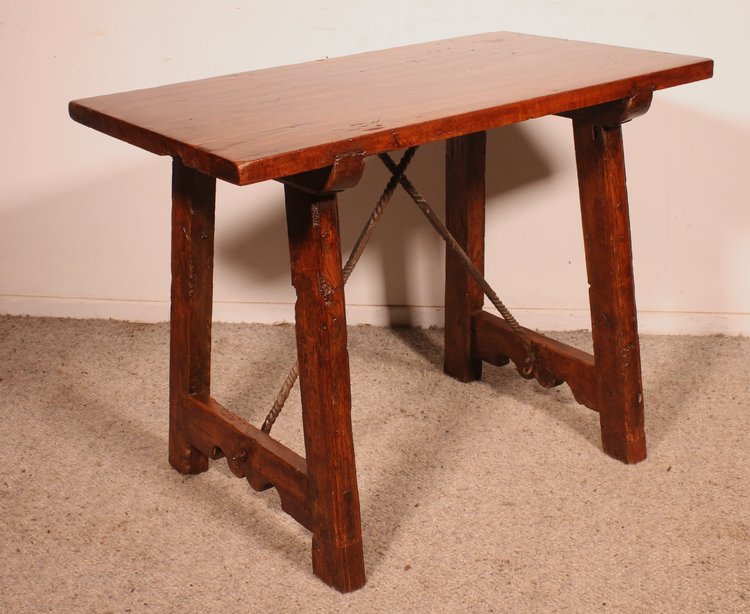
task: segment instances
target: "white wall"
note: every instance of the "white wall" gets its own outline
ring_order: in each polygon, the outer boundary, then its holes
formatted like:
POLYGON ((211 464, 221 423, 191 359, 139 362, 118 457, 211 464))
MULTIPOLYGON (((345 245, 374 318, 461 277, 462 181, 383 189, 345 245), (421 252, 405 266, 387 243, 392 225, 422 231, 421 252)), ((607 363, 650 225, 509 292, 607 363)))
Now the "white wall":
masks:
MULTIPOLYGON (((746 173, 750 172, 750 87, 745 64, 750 54, 750 4, 743 0, 626 0, 517 1, 387 0, 364 4, 348 0, 195 2, 154 0, 1 1, 0 6, 0 80, 3 90, 0 118, 0 313, 166 320, 169 294, 169 162, 74 123, 66 114, 69 99, 483 31, 511 30, 713 57, 717 63, 715 79, 657 93, 650 113, 624 127, 633 227, 637 293, 642 332, 750 333, 750 219, 746 173)), ((559 329, 588 327, 587 299, 570 123, 562 118, 547 118, 489 133, 488 222, 488 277, 526 325, 559 329)), ((220 184, 218 198, 215 299, 215 319, 257 321, 290 319, 293 294, 289 281, 281 186, 273 182, 244 188, 220 184)), ((396 198, 347 291, 350 322, 441 323, 442 245, 404 196, 396 198)), ((374 159, 360 185, 341 198, 345 249, 349 248, 387 176, 374 159)), ((437 206, 442 207, 442 146, 423 147, 409 176, 437 206)))

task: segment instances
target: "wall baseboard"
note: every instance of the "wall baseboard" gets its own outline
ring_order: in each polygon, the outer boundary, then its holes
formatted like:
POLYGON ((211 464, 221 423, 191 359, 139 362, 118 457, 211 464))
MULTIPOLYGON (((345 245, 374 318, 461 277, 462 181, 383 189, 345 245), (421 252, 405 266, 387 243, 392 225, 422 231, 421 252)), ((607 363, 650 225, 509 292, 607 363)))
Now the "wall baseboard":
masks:
MULTIPOLYGON (((0 295, 0 314, 42 317, 58 317, 112 319, 145 322, 161 322, 169 319, 169 303, 165 301, 144 301, 0 295)), ((639 311, 639 331, 646 334, 733 335, 750 335, 750 313, 722 313, 639 311)), ((391 306, 347 305, 347 320, 350 325, 367 324, 377 326, 401 325, 426 328, 443 325, 443 308, 435 306, 391 306)), ((214 302, 213 315, 215 321, 268 323, 293 322, 294 306, 290 303, 248 303, 214 302)), ((574 330, 591 328, 588 310, 572 309, 537 309, 511 308, 521 323, 528 328, 544 330, 574 330)))

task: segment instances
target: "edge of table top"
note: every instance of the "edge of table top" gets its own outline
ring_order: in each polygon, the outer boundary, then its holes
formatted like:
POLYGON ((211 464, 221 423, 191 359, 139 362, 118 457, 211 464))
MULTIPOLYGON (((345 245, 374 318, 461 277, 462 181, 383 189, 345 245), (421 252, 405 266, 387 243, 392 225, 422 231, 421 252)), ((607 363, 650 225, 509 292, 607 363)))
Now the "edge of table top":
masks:
MULTIPOLYGON (((72 101, 68 104, 70 116, 79 123, 157 154, 180 157, 187 166, 232 183, 242 185, 273 179, 331 165, 339 156, 354 152, 366 156, 498 127, 538 117, 579 109, 635 95, 640 92, 657 90, 709 78, 713 75, 713 63, 711 59, 528 35, 499 32, 444 40, 248 72, 72 101), (350 70, 355 62, 366 62, 380 56, 425 52, 433 46, 475 42, 482 44, 490 36, 504 36, 521 41, 528 45, 528 41, 562 45, 575 45, 583 49, 605 53, 640 54, 668 60, 673 66, 562 91, 550 91, 538 96, 480 106, 458 113, 451 113, 396 125, 364 125, 355 133, 342 138, 331 138, 309 146, 277 151, 249 159, 227 154, 228 148, 188 142, 170 133, 128 121, 126 105, 116 114, 107 109, 117 103, 172 91, 176 88, 204 88, 234 78, 270 78, 285 71, 304 70, 308 72, 334 70, 339 66, 350 70)), ((273 133, 265 135, 269 142, 273 140, 273 133)))

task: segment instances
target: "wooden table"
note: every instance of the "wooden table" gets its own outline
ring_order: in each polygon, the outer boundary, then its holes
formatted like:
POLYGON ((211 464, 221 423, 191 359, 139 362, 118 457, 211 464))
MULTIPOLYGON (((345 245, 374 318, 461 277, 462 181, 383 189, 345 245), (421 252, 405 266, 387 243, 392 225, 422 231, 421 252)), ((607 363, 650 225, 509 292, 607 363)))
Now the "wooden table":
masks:
POLYGON ((515 328, 483 309, 483 291, 453 251, 446 255, 445 372, 463 381, 479 379, 483 361, 501 365, 512 359, 522 374, 548 386, 567 382, 578 401, 599 413, 604 452, 629 464, 645 459, 643 403, 621 124, 647 111, 653 91, 711 77, 713 62, 708 59, 502 32, 477 35, 74 101, 68 106, 73 120, 158 154, 173 156, 173 197, 169 463, 182 474, 205 472, 209 458, 225 457, 232 471, 258 489, 276 487, 284 510, 312 532, 313 573, 340 591, 352 591, 365 583, 359 504, 350 416, 351 405, 344 296, 336 193, 359 182, 367 156, 439 140, 446 140, 446 225, 480 272, 484 257, 485 130, 551 114, 572 117, 592 315, 593 356, 525 329, 515 328), (220 405, 210 395, 210 366, 215 179, 243 185, 274 179, 284 183, 292 278, 297 295, 296 326, 306 459, 220 405))

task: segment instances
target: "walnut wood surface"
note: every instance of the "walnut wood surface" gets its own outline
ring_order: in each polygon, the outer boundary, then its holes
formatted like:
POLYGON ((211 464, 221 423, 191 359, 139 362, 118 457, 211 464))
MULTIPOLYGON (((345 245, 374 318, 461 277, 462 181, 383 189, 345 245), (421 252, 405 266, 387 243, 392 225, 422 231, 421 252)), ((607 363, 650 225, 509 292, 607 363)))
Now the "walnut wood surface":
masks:
POLYGON ((647 90, 636 92, 633 96, 589 107, 561 113, 559 115, 608 127, 614 127, 643 115, 648 111, 652 102, 653 92, 647 90))
POLYGON ((541 116, 573 110, 710 77, 714 64, 708 59, 505 32, 469 36, 214 78, 73 101, 68 108, 74 120, 158 154, 180 157, 187 166, 233 183, 247 184, 333 165, 337 155, 356 152, 367 155, 458 136, 541 116))
POLYGON ((337 202, 335 194, 321 197, 285 184, 287 220, 293 284, 297 294, 295 314, 303 425, 309 485, 313 537, 312 552, 314 574, 343 593, 364 586, 365 577, 359 501, 352 434, 350 380, 337 202))
MULTIPOLYGON (((596 410, 596 378, 593 356, 576 348, 540 334, 532 330, 523 328, 532 344, 537 359, 533 376, 541 384, 546 387, 556 386, 564 382, 568 384, 577 402, 590 408, 596 410)), ((502 366, 511 358, 519 370, 524 367, 526 356, 526 348, 519 337, 504 320, 488 312, 480 311, 472 316, 474 337, 473 348, 477 357, 491 364, 502 366)))
POLYGON ((184 413, 190 394, 206 400, 210 392, 210 370, 215 198, 215 179, 183 165, 178 158, 173 163, 172 198, 172 277, 170 331, 170 403, 169 458, 171 465, 181 473, 192 474, 208 470, 208 457, 190 444, 185 432, 184 413))
MULTIPOLYGON (((478 268, 483 268, 485 130, 548 114, 560 114, 573 118, 592 316, 594 357, 524 328, 536 355, 533 376, 545 387, 568 382, 577 401, 599 411, 604 451, 625 462, 645 459, 642 393, 627 202, 620 123, 647 111, 654 90, 711 77, 714 63, 708 59, 502 32, 459 38, 70 102, 70 115, 77 121, 158 154, 173 156, 172 278, 169 460, 178 472, 195 473, 206 470, 209 458, 226 457, 231 470, 258 490, 275 486, 284 510, 312 531, 313 572, 343 593, 365 585, 360 514, 351 423, 351 403, 336 191, 356 185, 369 155, 447 138, 446 160, 447 224, 478 268), (242 185, 275 178, 284 181, 293 283, 297 293, 296 328, 306 459, 301 457, 221 406, 210 397, 210 367, 215 177, 242 185)), ((523 364, 527 351, 518 334, 499 318, 482 311, 482 292, 449 252, 446 267, 446 372, 465 381, 481 377, 481 361, 523 364)))
POLYGON ((214 459, 225 457, 232 473, 238 477, 245 478, 255 490, 263 490, 270 487, 275 487, 280 497, 282 509, 307 528, 312 530, 307 472, 305 459, 222 406, 212 398, 201 400, 191 396, 187 400, 184 407, 184 430, 189 441, 205 455, 214 459))
POLYGON ((634 287, 628 203, 621 126, 608 127, 574 119, 573 124, 592 324, 592 333, 596 370, 596 405, 599 412, 604 452, 624 462, 633 463, 646 459, 646 449, 640 355, 634 287))
POLYGON ((342 191, 347 188, 354 187, 359 181, 364 171, 365 158, 363 152, 337 155, 333 165, 283 177, 277 178, 280 182, 314 194, 327 194, 342 191))
MULTIPOLYGON (((479 132, 446 140, 446 226, 480 272, 484 271, 485 206, 485 172, 486 132, 479 132)), ((483 307, 484 294, 482 289, 471 276, 463 263, 452 250, 446 250, 444 370, 446 374, 465 382, 481 379, 482 361, 472 351, 472 315, 483 307)))

